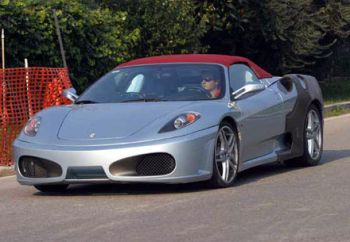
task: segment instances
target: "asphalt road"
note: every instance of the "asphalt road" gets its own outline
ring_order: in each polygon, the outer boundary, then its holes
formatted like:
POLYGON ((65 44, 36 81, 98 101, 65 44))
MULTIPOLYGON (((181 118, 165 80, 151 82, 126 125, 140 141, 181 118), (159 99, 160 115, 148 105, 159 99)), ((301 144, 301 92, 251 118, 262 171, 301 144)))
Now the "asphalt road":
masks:
POLYGON ((203 189, 199 184, 183 185, 105 185, 73 186, 67 194, 46 195, 38 192, 33 188, 17 184, 14 177, 0 178, 0 241, 151 241, 300 241, 350 241, 350 115, 325 120, 325 141, 324 154, 321 166, 292 169, 276 164, 255 168, 240 174, 235 187, 217 190, 203 189))

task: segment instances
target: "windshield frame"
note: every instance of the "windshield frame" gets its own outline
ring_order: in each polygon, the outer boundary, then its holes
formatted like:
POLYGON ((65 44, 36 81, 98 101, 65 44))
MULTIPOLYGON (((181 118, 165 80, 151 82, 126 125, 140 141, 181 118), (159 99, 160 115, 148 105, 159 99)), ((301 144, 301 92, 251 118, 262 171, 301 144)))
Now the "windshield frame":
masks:
MULTIPOLYGON (((88 92, 97 85, 98 85, 99 81, 104 78, 104 77, 117 70, 129 69, 134 68, 146 66, 154 66, 179 65, 210 65, 217 66, 221 67, 220 74, 222 77, 222 86, 223 91, 220 97, 204 99, 182 100, 181 99, 177 100, 158 100, 155 102, 177 102, 200 101, 213 101, 218 100, 227 99, 227 93, 230 89, 228 85, 228 68, 224 65, 219 63, 203 62, 173 62, 169 63, 155 63, 135 65, 126 66, 118 67, 118 66, 105 74, 99 78, 94 82, 80 94, 76 102, 83 101, 85 101, 83 97, 88 92)), ((117 102, 94 102, 94 104, 115 103, 129 103, 126 101, 121 101, 117 102)), ((140 97, 140 102, 142 101, 141 99, 148 99, 145 97, 140 97)), ((152 101, 144 101, 147 102, 154 102, 152 101)))

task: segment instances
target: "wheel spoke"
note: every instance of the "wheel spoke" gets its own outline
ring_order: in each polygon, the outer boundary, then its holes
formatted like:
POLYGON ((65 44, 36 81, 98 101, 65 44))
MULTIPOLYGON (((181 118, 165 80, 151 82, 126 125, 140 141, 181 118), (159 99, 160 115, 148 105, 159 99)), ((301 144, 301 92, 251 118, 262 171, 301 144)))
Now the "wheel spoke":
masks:
POLYGON ((225 133, 223 132, 225 131, 222 131, 222 135, 224 143, 224 149, 227 150, 228 150, 228 141, 225 133))
POLYGON ((232 135, 231 140, 231 142, 228 149, 228 153, 231 154, 233 152, 234 152, 235 145, 236 141, 235 143, 235 139, 234 135, 232 135))
POLYGON ((236 168, 236 164, 235 166, 234 160, 233 162, 230 158, 229 163, 229 167, 233 169, 234 171, 236 168))
POLYGON ((319 143, 316 138, 314 140, 313 138, 314 145, 314 149, 317 151, 319 151, 320 148, 319 143))
POLYGON ((320 131, 316 134, 315 135, 315 139, 318 143, 320 145, 322 141, 321 131, 320 131))
POLYGON ((229 158, 235 161, 236 159, 236 151, 234 151, 229 154, 229 158))
POLYGON ((308 150, 310 155, 313 156, 314 150, 314 143, 313 139, 311 139, 307 141, 308 143, 308 150))
POLYGON ((225 177, 225 181, 228 181, 229 177, 230 168, 229 170, 230 166, 229 168, 229 160, 228 160, 223 164, 225 164, 226 170, 225 177))
POLYGON ((225 161, 227 159, 225 157, 219 156, 220 157, 216 157, 216 159, 215 159, 217 163, 221 163, 225 161))
POLYGON ((315 122, 314 125, 312 132, 315 134, 318 134, 320 130, 320 124, 317 122, 315 122))
POLYGON ((306 136, 307 140, 309 140, 313 138, 313 133, 311 129, 307 129, 306 132, 306 136))
POLYGON ((308 128, 312 130, 313 120, 312 114, 311 111, 308 115, 308 128))
POLYGON ((227 181, 229 170, 227 164, 228 163, 227 160, 226 161, 222 163, 222 174, 221 176, 224 181, 227 181))
POLYGON ((220 143, 220 147, 222 151, 223 150, 225 146, 225 140, 224 135, 222 131, 222 129, 219 134, 220 143))
POLYGON ((225 178, 226 168, 224 164, 225 163, 221 163, 222 169, 221 177, 225 182, 225 178))

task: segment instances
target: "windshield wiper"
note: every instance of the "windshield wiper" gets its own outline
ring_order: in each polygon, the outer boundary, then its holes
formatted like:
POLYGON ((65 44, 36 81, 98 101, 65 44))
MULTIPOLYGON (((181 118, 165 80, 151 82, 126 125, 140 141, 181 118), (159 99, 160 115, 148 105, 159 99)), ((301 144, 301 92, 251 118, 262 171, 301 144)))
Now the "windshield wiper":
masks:
POLYGON ((77 104, 91 104, 98 103, 98 102, 90 100, 80 100, 74 103, 77 104))
POLYGON ((137 98, 135 99, 131 99, 120 101, 124 103, 127 102, 154 102, 167 101, 159 98, 137 98))

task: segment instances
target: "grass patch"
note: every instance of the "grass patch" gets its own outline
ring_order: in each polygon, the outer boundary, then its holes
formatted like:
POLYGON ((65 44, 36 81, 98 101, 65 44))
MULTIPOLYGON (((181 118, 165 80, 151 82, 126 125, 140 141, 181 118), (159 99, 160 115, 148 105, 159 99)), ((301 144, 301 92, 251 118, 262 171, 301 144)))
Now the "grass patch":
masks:
POLYGON ((350 80, 346 80, 342 79, 344 80, 328 80, 330 81, 320 83, 320 87, 321 87, 324 99, 325 105, 339 102, 350 101, 350 80))
POLYGON ((326 112, 325 113, 325 117, 329 117, 342 115, 345 114, 350 113, 350 108, 335 107, 333 110, 326 112))

